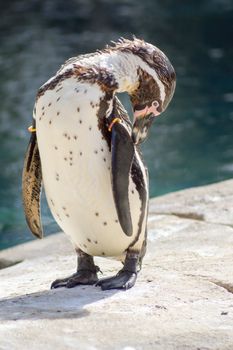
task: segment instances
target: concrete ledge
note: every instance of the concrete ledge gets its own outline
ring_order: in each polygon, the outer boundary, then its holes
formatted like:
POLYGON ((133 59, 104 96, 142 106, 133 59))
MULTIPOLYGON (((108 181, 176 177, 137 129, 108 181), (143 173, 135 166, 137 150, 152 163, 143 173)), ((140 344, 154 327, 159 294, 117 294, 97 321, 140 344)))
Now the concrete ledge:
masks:
MULTIPOLYGON (((109 349, 198 350, 233 350, 233 235, 232 220, 233 216, 232 199, 233 180, 218 184, 179 192, 151 200, 149 223, 149 239, 148 250, 143 267, 135 287, 127 292, 117 291, 102 291, 96 287, 78 287, 71 289, 49 290, 50 282, 56 278, 71 274, 76 269, 76 257, 70 244, 62 233, 52 236, 40 241, 35 241, 0 252, 0 258, 13 261, 24 260, 16 265, 2 269, 0 273, 0 350, 41 349, 45 350, 82 349, 80 350, 109 349)), ((106 276, 117 272, 121 263, 108 259, 98 258, 96 262, 106 276)))

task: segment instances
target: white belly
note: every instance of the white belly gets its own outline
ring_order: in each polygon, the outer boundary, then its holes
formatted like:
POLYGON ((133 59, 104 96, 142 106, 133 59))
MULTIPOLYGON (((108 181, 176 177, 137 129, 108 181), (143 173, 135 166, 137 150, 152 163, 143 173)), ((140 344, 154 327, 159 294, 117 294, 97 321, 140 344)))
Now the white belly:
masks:
MULTIPOLYGON (((92 86, 90 91, 90 84, 81 83, 72 78, 66 80, 59 86, 53 90, 48 90, 38 99, 35 112, 37 131, 37 135, 42 166, 43 182, 48 203, 54 218, 75 245, 90 255, 115 256, 122 255, 137 235, 141 204, 134 183, 130 180, 129 192, 130 206, 133 225, 133 233, 132 237, 127 237, 122 230, 118 220, 111 188, 111 155, 106 142, 103 138, 98 126, 97 114, 100 98, 104 96, 98 86, 92 86)), ((141 234, 138 244, 142 243, 145 234, 141 234)), ((141 230, 145 231, 145 221, 141 230)))

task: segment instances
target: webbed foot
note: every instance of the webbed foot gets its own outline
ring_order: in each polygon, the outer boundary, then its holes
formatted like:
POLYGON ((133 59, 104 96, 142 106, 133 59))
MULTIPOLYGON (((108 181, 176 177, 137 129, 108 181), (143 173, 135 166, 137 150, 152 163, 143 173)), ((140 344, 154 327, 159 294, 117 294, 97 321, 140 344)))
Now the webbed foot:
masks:
POLYGON ((91 285, 95 284, 98 280, 97 273, 97 271, 95 272, 88 270, 81 270, 79 271, 78 271, 72 275, 66 278, 60 279, 56 279, 51 285, 51 289, 53 289, 61 287, 72 288, 78 285, 91 285))
POLYGON ((72 288, 78 285, 91 285, 95 284, 98 280, 97 273, 98 272, 100 271, 99 267, 94 264, 94 262, 93 257, 85 253, 79 249, 77 247, 76 251, 78 255, 78 265, 77 272, 70 276, 66 278, 60 279, 56 279, 51 285, 51 289, 59 288, 61 287, 72 288))
POLYGON ((102 290, 117 289, 122 289, 126 290, 132 288, 134 285, 136 281, 137 277, 137 273, 123 270, 120 270, 117 275, 112 277, 100 279, 96 284, 96 286, 100 286, 102 290))
POLYGON ((117 275, 112 277, 101 279, 96 283, 96 286, 100 286, 102 290, 117 289, 121 289, 126 290, 132 288, 135 284, 137 277, 137 269, 139 261, 139 253, 137 252, 128 250, 124 263, 124 265, 123 269, 118 272, 117 275))

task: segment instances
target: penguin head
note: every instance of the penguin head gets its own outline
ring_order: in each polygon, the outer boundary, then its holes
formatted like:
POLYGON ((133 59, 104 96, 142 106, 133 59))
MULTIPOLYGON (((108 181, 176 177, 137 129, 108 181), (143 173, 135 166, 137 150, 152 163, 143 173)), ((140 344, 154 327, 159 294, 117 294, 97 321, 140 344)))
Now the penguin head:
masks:
POLYGON ((118 87, 118 92, 128 91, 133 107, 134 117, 132 135, 133 142, 137 144, 143 142, 146 138, 150 127, 155 118, 161 114, 168 106, 174 94, 176 83, 176 76, 174 68, 165 54, 157 47, 133 36, 132 40, 122 38, 116 43, 113 42, 114 46, 107 46, 101 53, 106 53, 113 57, 116 52, 121 58, 116 66, 120 72, 114 72, 118 87), (122 75, 124 79, 122 84, 122 75))
POLYGON ((135 90, 130 93, 131 102, 133 107, 134 116, 132 136, 134 143, 138 144, 144 141, 148 135, 148 131, 152 123, 158 115, 159 116, 166 109, 173 96, 176 84, 176 76, 174 68, 164 53, 156 47, 140 39, 134 38, 134 41, 126 40, 124 41, 123 46, 127 47, 127 51, 139 57, 137 68, 137 77, 138 83, 135 90))

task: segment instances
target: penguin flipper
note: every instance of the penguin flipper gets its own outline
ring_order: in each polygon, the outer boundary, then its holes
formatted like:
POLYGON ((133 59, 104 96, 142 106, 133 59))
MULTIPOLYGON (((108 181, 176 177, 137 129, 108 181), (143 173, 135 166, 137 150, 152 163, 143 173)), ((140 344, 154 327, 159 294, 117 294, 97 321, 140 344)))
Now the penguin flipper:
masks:
POLYGON ((119 221, 123 231, 127 236, 131 236, 133 232, 128 193, 130 173, 132 163, 135 151, 133 142, 128 132, 124 126, 120 123, 115 123, 112 127, 111 143, 112 163, 112 170, 111 174, 112 182, 112 187, 114 199, 119 221))
POLYGON ((32 133, 27 150, 25 156, 22 178, 22 192, 23 204, 25 215, 26 220, 29 227, 32 233, 38 238, 43 238, 43 230, 41 221, 40 208, 40 201, 42 185, 42 174, 40 158, 37 140, 36 132, 32 132, 32 133))

